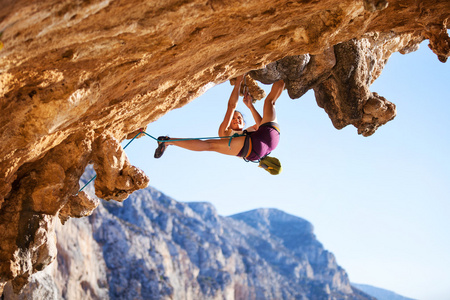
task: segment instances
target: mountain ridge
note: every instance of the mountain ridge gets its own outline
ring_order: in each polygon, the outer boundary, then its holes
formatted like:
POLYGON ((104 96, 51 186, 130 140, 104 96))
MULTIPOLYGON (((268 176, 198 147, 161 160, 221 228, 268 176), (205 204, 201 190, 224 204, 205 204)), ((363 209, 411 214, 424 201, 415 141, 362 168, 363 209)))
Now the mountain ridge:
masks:
MULTIPOLYGON (((212 204, 205 202, 178 202, 152 187, 133 193, 125 202, 103 201, 89 218, 67 221, 65 225, 58 227, 58 260, 51 269, 53 273, 46 277, 46 282, 36 283, 26 287, 21 295, 34 298, 51 291, 56 299, 74 299, 82 297, 93 299, 263 299, 341 299, 370 300, 375 299, 351 286, 345 270, 337 265, 334 255, 323 248, 322 244, 315 237, 312 224, 303 219, 275 209, 257 209, 226 217, 220 216, 212 204), (92 245, 88 248, 99 255, 95 259, 91 257, 93 253, 85 253, 78 245, 92 245), (290 226, 290 233, 281 234, 286 226, 290 226), (74 241, 72 236, 78 236, 80 240, 74 241), (287 242, 295 238, 297 243, 287 242)), ((5 290, 8 299, 15 299, 8 284, 5 290)), ((87 187, 88 193, 93 193, 93 187, 87 187)))
POLYGON ((392 291, 377 287, 371 285, 365 284, 352 283, 352 287, 353 286, 366 293, 372 296, 377 298, 377 300, 416 300, 418 299, 409 298, 398 294, 392 291))

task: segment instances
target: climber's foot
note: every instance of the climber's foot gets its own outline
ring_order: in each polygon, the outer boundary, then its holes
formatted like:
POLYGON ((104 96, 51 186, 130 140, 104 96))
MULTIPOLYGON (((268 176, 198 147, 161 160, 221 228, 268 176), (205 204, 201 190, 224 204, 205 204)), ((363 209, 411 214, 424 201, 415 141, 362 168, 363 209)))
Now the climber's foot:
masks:
POLYGON ((167 146, 165 142, 162 142, 162 140, 169 140, 169 137, 167 136, 162 136, 158 137, 158 146, 156 150, 155 149, 154 157, 156 158, 160 158, 163 154, 167 146))

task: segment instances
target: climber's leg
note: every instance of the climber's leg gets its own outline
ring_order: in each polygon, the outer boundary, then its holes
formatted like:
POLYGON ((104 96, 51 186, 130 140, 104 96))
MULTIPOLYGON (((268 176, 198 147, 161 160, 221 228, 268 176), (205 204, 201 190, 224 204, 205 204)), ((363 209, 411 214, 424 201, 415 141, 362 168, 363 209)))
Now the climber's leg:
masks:
POLYGON ((223 139, 197 140, 179 140, 175 138, 170 139, 165 142, 166 146, 171 145, 177 146, 188 150, 195 151, 208 151, 217 152, 223 154, 235 156, 239 154, 240 151, 243 146, 245 139, 245 136, 232 138, 231 143, 230 143, 229 139, 223 139))
POLYGON ((263 117, 261 121, 261 125, 262 124, 269 122, 276 122, 276 117, 275 104, 277 100, 280 96, 285 86, 285 84, 283 80, 279 80, 272 85, 272 88, 269 94, 266 98, 264 103, 263 112, 263 117))

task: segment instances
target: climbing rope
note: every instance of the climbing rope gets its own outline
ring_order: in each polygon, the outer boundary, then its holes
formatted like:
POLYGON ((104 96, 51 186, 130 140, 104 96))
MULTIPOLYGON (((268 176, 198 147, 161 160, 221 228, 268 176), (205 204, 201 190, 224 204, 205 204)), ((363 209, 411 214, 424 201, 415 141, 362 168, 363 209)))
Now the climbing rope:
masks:
MULTIPOLYGON (((208 137, 190 138, 186 138, 170 139, 170 141, 178 141, 193 140, 214 139, 229 139, 229 141, 228 145, 230 146, 231 142, 232 139, 236 137, 243 136, 246 134, 240 134, 236 133, 235 135, 229 136, 208 137)), ((158 142, 165 142, 168 140, 161 140, 153 136, 142 130, 140 130, 140 132, 135 135, 122 149, 126 149, 139 135, 144 134, 158 142)), ((95 175, 78 191, 77 195, 97 177, 97 175, 95 175)))
MULTIPOLYGON (((229 139, 228 147, 229 145, 230 147, 231 143, 231 142, 234 137, 244 136, 246 134, 238 134, 236 133, 235 135, 229 136, 208 137, 192 138, 188 138, 170 139, 170 141, 180 141, 193 140, 214 139, 229 139)), ((135 135, 122 149, 126 149, 139 135, 144 134, 158 142, 163 142, 168 140, 160 140, 142 130, 140 130, 140 132, 135 135)), ((246 80, 247 72, 244 76, 243 81, 243 94, 245 95, 250 92, 249 91, 246 80)), ((96 175, 90 179, 78 192, 77 194, 80 192, 96 178, 97 177, 96 175)))

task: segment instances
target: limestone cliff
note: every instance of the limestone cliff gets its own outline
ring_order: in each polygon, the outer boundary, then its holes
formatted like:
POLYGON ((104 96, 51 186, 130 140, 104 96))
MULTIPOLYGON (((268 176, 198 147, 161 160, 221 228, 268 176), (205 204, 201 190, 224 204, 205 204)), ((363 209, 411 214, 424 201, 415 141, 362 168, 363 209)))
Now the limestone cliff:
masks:
POLYGON ((168 111, 190 102, 210 87, 247 72, 255 80, 268 83, 280 78, 286 80, 289 96, 296 98, 314 88, 318 105, 324 108, 337 129, 352 124, 366 137, 395 116, 395 105, 368 88, 378 76, 389 57, 395 51, 406 53, 413 51, 422 40, 428 39, 431 49, 443 63, 449 55, 450 39, 447 34, 450 3, 446 0, 338 0, 306 1, 268 0, 250 1, 210 0, 124 1, 100 0, 86 1, 58 0, 23 1, 2 0, 0 14, 0 103, 2 115, 0 120, 0 290, 11 279, 16 292, 27 283, 31 274, 43 269, 56 258, 54 223, 60 212, 62 219, 90 214, 97 204, 82 193, 78 194, 78 180, 89 162, 93 162, 97 173, 96 194, 105 199, 123 200, 131 193, 148 185, 148 176, 130 164, 120 146, 120 142, 168 111))
MULTIPOLYGON (((48 269, 37 274, 18 296, 14 294, 9 283, 5 288, 6 299, 190 299, 339 299, 372 300, 372 298, 353 288, 345 271, 337 263, 333 254, 326 250, 314 235, 312 224, 305 220, 274 209, 260 209, 228 217, 219 216, 210 203, 180 203, 149 187, 134 193, 123 203, 102 201, 97 210, 88 218, 70 220, 63 226, 57 226, 58 248, 58 259, 48 269)), ((91 185, 88 192, 94 192, 91 185)))

